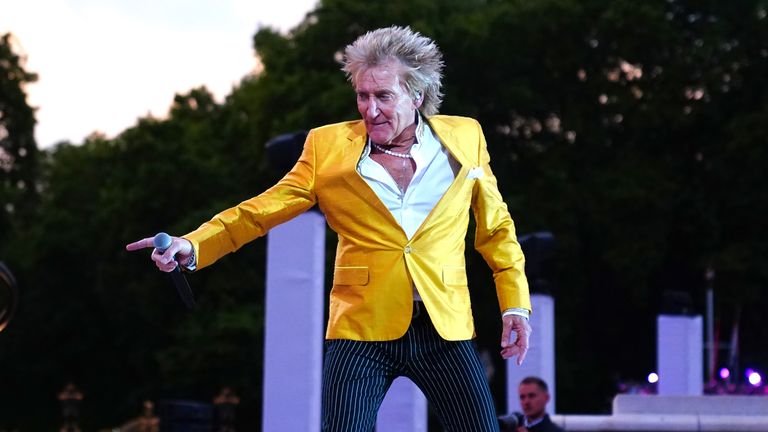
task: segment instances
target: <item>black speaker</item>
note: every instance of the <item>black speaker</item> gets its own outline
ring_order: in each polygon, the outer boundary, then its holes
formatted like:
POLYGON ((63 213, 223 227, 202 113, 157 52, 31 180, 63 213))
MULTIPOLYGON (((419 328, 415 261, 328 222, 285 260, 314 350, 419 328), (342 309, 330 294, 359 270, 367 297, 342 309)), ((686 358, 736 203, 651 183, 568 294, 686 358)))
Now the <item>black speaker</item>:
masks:
POLYGON ((696 315, 694 308, 693 300, 691 294, 687 292, 678 290, 665 290, 662 294, 660 314, 665 315, 684 315, 691 316, 696 315))
POLYGON ((542 231, 521 235, 517 238, 524 253, 526 262, 525 268, 525 272, 529 282, 531 292, 553 295, 553 285, 550 281, 555 253, 556 244, 554 235, 550 232, 546 231, 542 231))
POLYGON ((265 145, 268 158, 271 168, 280 175, 282 175, 289 171, 296 163, 301 155, 303 147, 308 131, 302 130, 277 136, 269 140, 265 145))

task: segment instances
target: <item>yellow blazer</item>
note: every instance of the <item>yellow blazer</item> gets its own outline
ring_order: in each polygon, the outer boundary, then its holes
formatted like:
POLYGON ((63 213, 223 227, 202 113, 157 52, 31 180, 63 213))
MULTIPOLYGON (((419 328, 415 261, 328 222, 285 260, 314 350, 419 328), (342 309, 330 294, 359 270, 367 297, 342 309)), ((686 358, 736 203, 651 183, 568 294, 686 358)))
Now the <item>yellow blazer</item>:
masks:
POLYGON ((410 240, 385 206, 355 169, 366 144, 366 131, 362 121, 345 122, 313 129, 308 134, 301 157, 291 171, 274 186, 263 193, 219 214, 185 237, 193 244, 197 258, 197 269, 208 266, 224 255, 265 234, 269 229, 302 213, 317 203, 329 225, 339 235, 326 338, 331 339, 347 339, 373 341, 394 340, 405 334, 411 319, 414 286, 418 290, 435 328, 445 340, 466 340, 475 336, 465 265, 465 241, 471 208, 476 222, 475 248, 480 252, 492 270, 500 309, 517 308, 531 309, 522 251, 516 239, 514 224, 498 190, 496 180, 489 165, 489 157, 480 125, 474 119, 446 116, 432 116, 428 121, 433 130, 461 167, 451 186, 410 240))

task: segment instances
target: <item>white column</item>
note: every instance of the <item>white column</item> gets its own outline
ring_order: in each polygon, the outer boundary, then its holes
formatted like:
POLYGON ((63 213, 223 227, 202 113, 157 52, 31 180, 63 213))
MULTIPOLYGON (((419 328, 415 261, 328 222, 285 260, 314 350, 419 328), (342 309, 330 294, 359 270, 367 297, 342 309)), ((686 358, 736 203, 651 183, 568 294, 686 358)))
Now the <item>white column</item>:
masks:
POLYGON ((536 376, 544 380, 548 385, 551 398, 547 408, 549 413, 556 413, 555 353, 554 308, 554 301, 551 296, 542 294, 531 294, 531 300, 533 311, 530 319, 530 323, 533 330, 529 342, 529 349, 523 365, 517 367, 516 358, 506 361, 507 367, 506 371, 507 381, 507 413, 520 411, 518 387, 521 380, 528 376, 536 376))
POLYGON ((392 384, 380 408, 377 419, 376 432, 427 432, 427 402, 425 397, 418 387, 405 377, 398 377, 392 384))
POLYGON ((667 315, 659 315, 657 319, 657 365, 659 378, 658 395, 703 395, 703 325, 701 316, 667 315))
POLYGON ((321 381, 323 342, 324 278, 325 242, 326 227, 324 216, 311 210, 286 223, 272 229, 267 238, 267 251, 263 405, 263 431, 319 431, 321 419, 321 381))

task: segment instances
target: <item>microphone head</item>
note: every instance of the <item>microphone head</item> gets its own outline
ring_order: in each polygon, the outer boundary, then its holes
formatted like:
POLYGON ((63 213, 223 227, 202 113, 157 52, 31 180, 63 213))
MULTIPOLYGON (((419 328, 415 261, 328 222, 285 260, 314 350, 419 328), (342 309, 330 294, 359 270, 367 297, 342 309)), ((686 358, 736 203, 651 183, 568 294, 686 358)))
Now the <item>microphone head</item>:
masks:
POLYGON ((500 432, 514 432, 522 423, 517 413, 513 413, 505 415, 498 416, 498 421, 500 428, 500 432))
POLYGON ((167 233, 161 232, 154 237, 153 242, 154 247, 161 252, 163 252, 172 245, 172 238, 167 233))

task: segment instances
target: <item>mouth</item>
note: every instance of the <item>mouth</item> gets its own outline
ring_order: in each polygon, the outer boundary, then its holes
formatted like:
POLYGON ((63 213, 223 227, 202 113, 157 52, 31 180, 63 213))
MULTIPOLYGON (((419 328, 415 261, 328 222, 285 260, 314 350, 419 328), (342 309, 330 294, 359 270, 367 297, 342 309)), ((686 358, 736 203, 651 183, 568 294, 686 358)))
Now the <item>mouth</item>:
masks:
POLYGON ((389 122, 386 120, 378 120, 374 119, 372 120, 367 120, 366 123, 370 126, 379 126, 387 124, 389 122))

